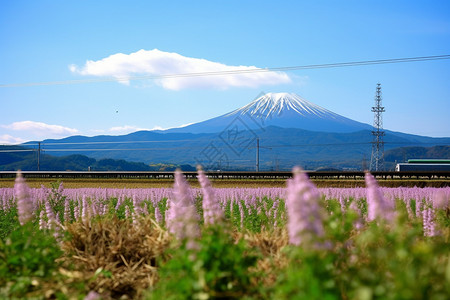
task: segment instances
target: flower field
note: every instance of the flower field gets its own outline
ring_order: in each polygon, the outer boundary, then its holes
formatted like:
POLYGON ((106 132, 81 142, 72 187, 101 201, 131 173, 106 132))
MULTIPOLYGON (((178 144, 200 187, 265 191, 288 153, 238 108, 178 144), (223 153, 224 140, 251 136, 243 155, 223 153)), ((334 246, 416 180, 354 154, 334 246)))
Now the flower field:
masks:
POLYGON ((14 188, 0 188, 0 298, 65 299, 333 299, 447 299, 450 292, 450 188, 381 188, 371 174, 366 173, 366 188, 317 188, 300 169, 295 168, 286 188, 213 188, 201 169, 197 174, 201 188, 191 188, 181 173, 177 171, 173 188, 126 189, 100 188, 65 189, 63 183, 54 183, 51 188, 30 188, 19 174, 14 188))

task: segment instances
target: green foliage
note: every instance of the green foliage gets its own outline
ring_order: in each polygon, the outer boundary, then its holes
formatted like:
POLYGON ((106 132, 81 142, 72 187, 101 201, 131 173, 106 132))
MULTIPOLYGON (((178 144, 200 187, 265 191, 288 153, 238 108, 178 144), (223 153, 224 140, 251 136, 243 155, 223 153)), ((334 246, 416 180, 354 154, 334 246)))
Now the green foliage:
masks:
POLYGON ((167 198, 162 198, 157 204, 159 211, 162 217, 162 221, 164 223, 160 225, 165 228, 165 220, 166 220, 165 216, 167 209, 167 198))
POLYGON ((246 296, 256 295, 257 291, 252 284, 252 279, 260 275, 253 270, 257 260, 255 252, 247 246, 243 240, 235 242, 228 232, 224 231, 221 226, 210 226, 205 229, 201 238, 198 242, 198 250, 187 250, 185 244, 171 251, 171 259, 163 265, 160 271, 160 280, 158 284, 148 295, 147 299, 240 299, 246 296))
POLYGON ((9 234, 20 226, 20 224, 18 220, 18 216, 17 207, 14 205, 11 209, 7 210, 0 210, 0 240, 4 240, 9 234))
POLYGON ((203 197, 199 196, 197 196, 194 200, 194 205, 197 213, 200 217, 199 222, 198 222, 200 226, 204 224, 203 213, 203 197))
POLYGON ((338 282, 333 273, 335 260, 336 258, 334 254, 324 249, 318 249, 311 251, 300 248, 295 249, 291 248, 289 253, 290 265, 279 277, 279 281, 276 286, 274 294, 276 299, 340 299, 338 282))
POLYGON ((284 201, 278 201, 278 207, 274 207, 274 200, 264 196, 262 199, 255 199, 254 205, 246 205, 246 201, 242 200, 236 201, 228 201, 223 208, 225 218, 232 226, 236 230, 243 232, 247 231, 255 233, 263 231, 272 231, 274 224, 284 226, 286 221, 284 217, 285 215, 285 210, 284 201))
POLYGON ((446 295, 450 294, 450 278, 445 274, 450 272, 448 238, 444 236, 429 238, 423 236, 423 231, 420 223, 409 223, 405 211, 397 210, 398 215, 395 224, 371 224, 355 238, 355 246, 351 250, 351 256, 357 258, 347 263, 356 277, 352 283, 358 287, 353 291, 355 298, 360 292, 369 293, 373 298, 394 299, 446 299, 446 295))
POLYGON ((397 218, 390 224, 379 220, 369 223, 358 231, 353 224, 360 217, 351 210, 342 213, 336 200, 329 200, 327 204, 328 213, 324 225, 326 233, 324 239, 318 239, 314 244, 287 247, 287 255, 290 263, 287 268, 281 270, 274 292, 274 298, 279 299, 432 299, 446 299, 450 292, 450 278, 449 231, 439 223, 442 230, 441 236, 429 238, 423 236, 422 223, 416 220, 408 220, 406 206, 397 206, 397 218))
POLYGON ((62 254, 58 244, 54 237, 49 232, 38 230, 30 221, 23 226, 20 226, 13 230, 7 238, 0 241, 0 284, 3 288, 0 291, 0 295, 7 297, 23 297, 37 287, 35 282, 50 280, 54 275, 59 265, 57 260, 62 254))
POLYGON ((51 183, 51 190, 47 199, 54 214, 59 216, 59 220, 62 224, 65 220, 64 219, 64 213, 66 196, 62 196, 63 188, 63 184, 59 179, 58 181, 51 183))

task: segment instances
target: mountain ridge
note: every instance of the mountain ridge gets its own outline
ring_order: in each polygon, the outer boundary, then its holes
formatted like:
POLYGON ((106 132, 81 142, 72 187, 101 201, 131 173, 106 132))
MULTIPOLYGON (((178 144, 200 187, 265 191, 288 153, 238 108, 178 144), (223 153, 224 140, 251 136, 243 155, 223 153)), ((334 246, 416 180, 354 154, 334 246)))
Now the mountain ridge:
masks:
MULTIPOLYGON (((180 128, 154 131, 139 131, 120 136, 104 136, 90 137, 76 136, 58 140, 46 140, 42 142, 43 149, 56 155, 78 154, 82 153, 97 159, 110 158, 149 163, 201 164, 207 169, 254 169, 257 145, 259 144, 260 162, 261 169, 283 169, 288 170, 294 165, 308 165, 318 167, 360 168, 362 160, 370 159, 372 144, 372 126, 346 118, 314 104, 294 94, 284 93, 271 93, 262 96, 242 107, 224 115, 180 128)), ((384 145, 386 150, 401 146, 429 146, 450 144, 450 138, 435 138, 385 130, 384 145)))
POLYGON ((178 128, 170 128, 161 132, 204 133, 213 133, 223 130, 237 119, 244 125, 251 130, 269 126, 275 126, 285 128, 294 128, 315 131, 338 132, 352 132, 362 130, 370 130, 373 126, 358 122, 337 114, 306 100, 295 94, 289 93, 268 93, 254 100, 248 104, 242 107, 220 116, 203 121, 178 128))

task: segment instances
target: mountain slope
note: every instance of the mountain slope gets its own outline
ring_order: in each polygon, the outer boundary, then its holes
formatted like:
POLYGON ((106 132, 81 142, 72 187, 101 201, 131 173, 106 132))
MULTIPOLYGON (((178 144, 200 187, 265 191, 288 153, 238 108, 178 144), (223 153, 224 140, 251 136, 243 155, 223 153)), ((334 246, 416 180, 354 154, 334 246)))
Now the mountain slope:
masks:
POLYGON ((173 133, 177 132, 190 133, 210 133, 219 132, 226 129, 229 125, 235 122, 241 123, 246 127, 251 130, 263 128, 269 126, 275 126, 283 128, 294 128, 313 131, 332 132, 338 132, 342 133, 363 130, 371 130, 372 126, 352 120, 332 112, 306 100, 295 94, 287 93, 268 93, 256 99, 250 103, 236 110, 221 116, 180 128, 174 128, 165 131, 173 133))

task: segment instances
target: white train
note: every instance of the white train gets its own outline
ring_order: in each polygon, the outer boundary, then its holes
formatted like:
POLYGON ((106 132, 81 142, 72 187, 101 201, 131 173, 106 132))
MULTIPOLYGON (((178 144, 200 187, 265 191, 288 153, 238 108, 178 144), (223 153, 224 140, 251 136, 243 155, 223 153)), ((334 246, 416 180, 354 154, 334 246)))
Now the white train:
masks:
POLYGON ((395 171, 437 171, 450 171, 450 159, 411 159, 406 163, 398 163, 396 166, 395 171))

